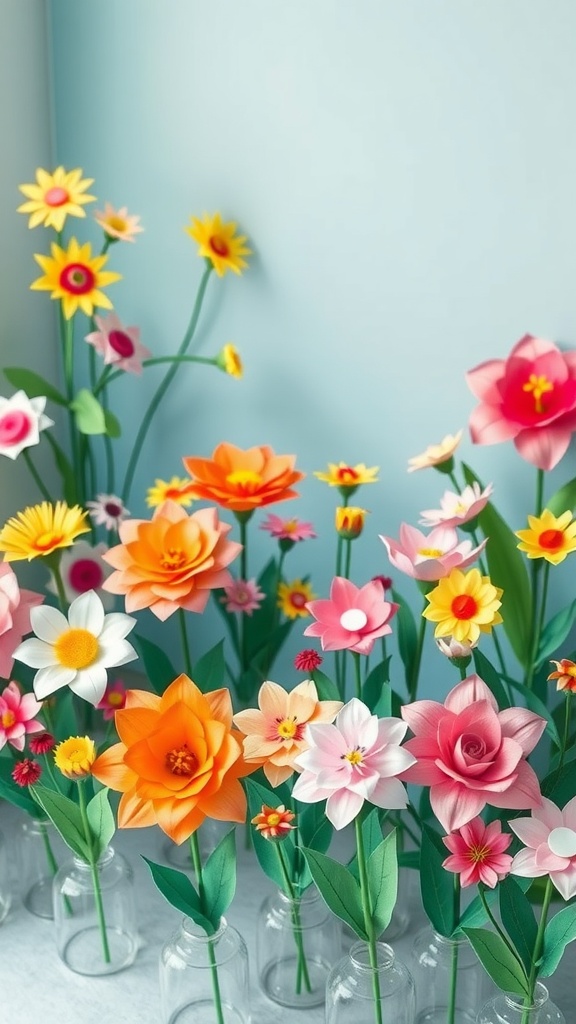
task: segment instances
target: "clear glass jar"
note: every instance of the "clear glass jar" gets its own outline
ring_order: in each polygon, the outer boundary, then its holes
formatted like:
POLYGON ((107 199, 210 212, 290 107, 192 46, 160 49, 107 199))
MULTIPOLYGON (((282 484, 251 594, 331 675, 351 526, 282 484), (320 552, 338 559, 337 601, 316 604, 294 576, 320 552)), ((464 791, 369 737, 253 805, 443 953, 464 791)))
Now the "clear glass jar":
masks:
POLYGON ((238 932, 222 918, 217 932, 209 936, 189 918, 184 918, 180 928, 164 946, 160 955, 160 993, 163 1024, 222 1024, 250 1024, 248 954, 244 941, 238 932), (222 1016, 218 1015, 216 1005, 219 998, 222 1016))
POLYGON ((535 987, 533 1006, 526 1006, 519 996, 501 993, 491 999, 480 1011, 476 1019, 476 1024, 566 1024, 566 1018, 550 999, 547 988, 542 984, 538 982, 535 987))
POLYGON ((28 911, 38 917, 49 919, 53 919, 53 908, 52 889, 54 876, 61 865, 69 856, 70 852, 51 820, 28 817, 20 824, 20 837, 18 845, 19 877, 21 881, 22 902, 28 911))
POLYGON ((413 1024, 415 1008, 413 980, 406 966, 398 960, 390 946, 380 942, 376 943, 377 968, 371 967, 368 944, 357 941, 348 954, 335 965, 328 976, 326 988, 326 1024, 413 1024))
POLYGON ((0 923, 4 921, 9 911, 11 904, 12 892, 11 894, 10 861, 8 846, 4 834, 0 831, 0 923))
POLYGON ((259 912, 257 931, 257 970, 261 988, 270 999, 285 1007, 314 1007, 324 1003, 327 976, 341 955, 341 932, 339 920, 332 915, 315 887, 310 887, 299 899, 291 899, 278 889, 264 901, 259 912))
POLYGON ((489 979, 467 939, 452 940, 437 933, 428 927, 418 934, 413 945, 413 973, 416 990, 416 1024, 445 1024, 449 1020, 454 1024, 475 1024, 477 1011, 487 997, 489 990, 489 979), (452 1014, 452 1000, 454 1000, 454 1011, 452 1014))
POLYGON ((124 858, 109 846, 101 856, 96 868, 97 885, 95 886, 91 867, 75 855, 58 870, 53 882, 53 900, 56 944, 59 956, 71 970, 83 975, 102 975, 114 973, 128 966, 135 960, 138 944, 135 917, 132 870, 124 858))

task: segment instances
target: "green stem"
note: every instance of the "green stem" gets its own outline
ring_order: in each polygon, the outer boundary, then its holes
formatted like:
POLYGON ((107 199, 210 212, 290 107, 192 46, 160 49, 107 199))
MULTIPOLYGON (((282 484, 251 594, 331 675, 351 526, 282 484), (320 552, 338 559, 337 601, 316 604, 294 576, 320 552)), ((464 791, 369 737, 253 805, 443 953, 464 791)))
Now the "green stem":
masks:
POLYGON ((518 955, 509 939, 507 935, 500 926, 496 918, 493 914, 486 898, 482 883, 480 883, 478 887, 478 892, 484 907, 485 913, 500 937, 510 952, 517 961, 518 959, 518 955))
POLYGON ((48 557, 46 560, 53 573, 57 591, 60 608, 63 614, 66 614, 68 607, 68 603, 65 592, 62 578, 59 566, 59 552, 56 552, 54 559, 48 557))
POLYGON ((287 895, 291 902, 291 912, 293 935, 296 947, 297 955, 296 994, 301 994, 303 980, 307 993, 312 991, 303 942, 301 921, 300 916, 299 901, 290 877, 280 843, 276 843, 275 845, 287 895))
MULTIPOLYGON (((125 504, 128 499, 141 450, 148 431, 156 411, 171 383, 177 371, 179 363, 173 362, 157 389, 145 413, 136 437, 127 469, 122 495, 125 504)), ((198 322, 209 277, 214 265, 210 263, 206 267, 199 286, 190 322, 177 354, 179 356, 184 355, 192 339, 198 322)))
POLYGON ((408 689, 409 699, 411 702, 416 700, 421 661, 422 657, 427 621, 422 614, 418 633, 417 644, 412 665, 412 669, 408 683, 408 689))
MULTIPOLYGON (((74 318, 66 319, 62 317, 63 364, 66 395, 69 405, 73 401, 74 395, 74 353, 73 342, 74 318)), ((78 499, 80 504, 84 504, 84 497, 82 491, 82 475, 79 454, 78 441, 79 441, 74 412, 69 406, 68 411, 72 465, 74 476, 78 490, 78 499)))
POLYGON ((571 691, 567 691, 565 698, 565 714, 563 738, 558 767, 558 773, 562 770, 569 742, 570 730, 571 708, 571 701, 572 695, 571 691))
POLYGON ((528 1024, 532 1018, 531 1010, 534 1008, 534 996, 535 988, 538 976, 538 962, 542 955, 545 931, 547 922, 548 913, 553 892, 553 886, 550 877, 548 877, 543 901, 541 914, 533 952, 530 972, 528 980, 529 995, 524 999, 524 1007, 521 1024, 528 1024))
POLYGON ((47 501, 52 502, 51 496, 32 461, 31 456, 28 449, 24 449, 23 453, 26 464, 36 484, 42 495, 47 501))
MULTIPOLYGON (((448 1015, 447 1024, 455 1024, 457 1004, 458 966, 459 954, 459 949, 457 941, 453 941, 451 949, 450 983, 449 990, 448 1015)), ((459 877, 456 873, 454 876, 454 890, 453 895, 455 920, 460 921, 460 884, 459 877)))
POLYGON ((342 562, 343 544, 343 540, 342 535, 338 534, 337 542, 336 557, 336 570, 335 575, 339 577, 342 575, 342 562))
POLYGON ((350 539, 346 539, 345 544, 345 564, 344 575, 346 579, 350 579, 351 564, 352 542, 350 539))
POLYGON ((178 615, 180 630, 182 650, 186 674, 191 678, 193 673, 191 656, 186 626, 185 615, 184 611, 181 607, 178 611, 178 615))
POLYGON ((538 653, 539 644, 544 624, 550 568, 550 563, 546 561, 544 567, 544 571, 540 599, 538 603, 537 596, 537 577, 534 577, 533 602, 534 602, 533 615, 533 619, 532 646, 530 654, 530 658, 525 679, 525 685, 532 690, 533 681, 538 653))
MULTIPOLYGON (((213 940, 208 935, 208 955, 210 964, 214 1002, 217 1020, 217 1024, 225 1024, 223 1013, 217 966, 213 940)), ((193 863, 197 881, 200 904, 203 912, 205 907, 205 895, 202 866, 200 853, 197 832, 193 832, 190 838, 190 846, 193 863)))
MULTIPOLYGON (((535 668, 534 663, 537 654, 539 638, 539 633, 537 628, 538 614, 538 585, 541 562, 534 559, 531 568, 532 619, 531 624, 531 634, 533 638, 532 649, 530 653, 530 659, 526 667, 524 684, 528 689, 532 689, 535 668)), ((541 516, 543 504, 544 471, 538 468, 536 479, 536 500, 535 517, 541 516)))
POLYGON ((367 868, 364 847, 360 815, 355 818, 355 828, 358 866, 365 931, 367 935, 370 966, 372 970, 372 985, 375 1019, 376 1024, 383 1024, 380 986, 378 970, 378 960, 377 939, 375 932, 370 899, 367 868))
POLYGON ((110 964, 111 958, 108 940, 97 861, 95 860, 92 845, 92 834, 88 820, 83 783, 79 781, 78 786, 79 805, 84 831, 85 840, 90 851, 89 864, 92 880, 95 903, 101 937, 104 962, 110 964))
MULTIPOLYGON (((198 363, 208 365, 219 366, 217 357, 204 357, 192 355, 173 355, 167 356, 150 358, 142 361, 142 366, 145 367, 169 363, 174 364, 176 368, 183 363, 198 363)), ((117 370, 102 374, 94 389, 94 394, 97 396, 103 388, 116 379, 125 375, 127 371, 121 370, 117 370)))
POLYGON ((356 697, 360 700, 362 699, 362 684, 360 660, 360 655, 356 652, 351 652, 353 657, 355 674, 356 697))

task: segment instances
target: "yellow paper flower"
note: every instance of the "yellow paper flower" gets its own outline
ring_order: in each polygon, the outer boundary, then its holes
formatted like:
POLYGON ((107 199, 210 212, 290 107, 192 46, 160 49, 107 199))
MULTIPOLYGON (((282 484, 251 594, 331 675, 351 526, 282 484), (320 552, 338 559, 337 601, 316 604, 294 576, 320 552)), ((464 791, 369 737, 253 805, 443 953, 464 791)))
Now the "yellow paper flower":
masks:
POLYGON ((453 569, 448 576, 441 579, 436 587, 426 595, 429 604, 422 614, 428 620, 437 623, 434 634, 436 638, 450 636, 460 643, 475 644, 481 633, 490 633, 493 627, 503 621, 497 609, 501 607, 502 590, 492 584, 488 576, 482 576, 479 570, 475 568, 465 573, 457 569, 453 569))
POLYGON ((95 200, 94 196, 88 195, 85 190, 92 184, 94 179, 82 179, 82 169, 77 169, 67 172, 60 166, 51 174, 41 168, 36 171, 36 184, 26 184, 19 186, 20 191, 27 197, 27 201, 17 208, 17 212, 30 214, 29 227, 33 228, 41 224, 47 227, 52 227, 61 232, 67 215, 82 217, 86 217, 82 205, 95 200))
POLYGON ((297 579, 289 583, 280 583, 278 587, 278 606, 286 617, 290 619, 295 619, 299 617, 306 617, 310 614, 305 607, 306 603, 314 599, 316 595, 313 592, 309 584, 299 579, 297 579))
POLYGON ((4 552, 4 561, 8 562, 50 555, 55 550, 71 546, 78 535, 89 531, 90 527, 86 522, 88 513, 76 505, 70 508, 66 502, 59 501, 54 505, 45 501, 40 504, 28 507, 8 520, 0 532, 0 552, 4 552))
POLYGON ((249 265, 242 257, 251 255, 251 251, 245 244, 247 240, 245 236, 236 234, 236 224, 232 222, 222 223, 220 213, 212 215, 205 214, 202 220, 192 217, 192 224, 184 229, 199 245, 198 254, 210 260, 218 276, 222 277, 229 269, 238 275, 249 265))
POLYGON ((95 307, 113 308, 109 298, 99 289, 121 279, 120 273, 102 270, 109 257, 103 255, 92 257, 90 244, 79 245, 76 239, 72 238, 66 250, 54 243, 51 248, 52 256, 35 254, 35 258, 44 272, 44 276, 37 279, 30 286, 32 290, 47 290, 51 292, 51 299, 62 299, 62 307, 65 318, 70 319, 79 308, 88 316, 92 315, 95 307))
POLYGON ((128 214, 127 207, 123 207, 117 210, 109 203, 105 203, 105 207, 104 211, 96 211, 94 218, 109 238, 114 241, 119 241, 134 242, 134 235, 145 230, 139 225, 140 217, 137 215, 132 215, 128 214))
POLYGON ((315 471, 313 475, 330 486, 338 488, 343 495, 350 496, 361 485, 365 484, 376 483, 379 467, 367 467, 363 463, 352 466, 344 462, 340 462, 336 464, 329 463, 326 471, 315 471))
POLYGON ((442 465, 450 460, 459 444, 462 436, 462 430, 460 430, 454 435, 446 435, 439 444, 431 445, 422 454, 409 459, 408 472, 412 472, 419 469, 427 468, 442 465))
POLYGON ((76 781, 80 780, 91 774, 91 768, 96 758, 96 751, 94 741, 86 735, 85 737, 71 737, 61 742, 54 750, 54 757, 55 765, 66 778, 76 781))
POLYGON ((155 481, 155 485, 147 490, 146 501, 148 506, 154 508, 159 507, 165 500, 169 499, 184 507, 189 507, 194 500, 186 490, 191 484, 190 478, 180 478, 174 475, 168 482, 158 478, 155 481))
POLYGON ((528 559, 542 558, 552 564, 558 564, 564 560, 568 554, 576 549, 576 524, 570 510, 566 511, 559 517, 555 516, 546 508, 539 517, 528 516, 529 529, 516 531, 515 535, 520 538, 521 542, 518 546, 519 550, 526 553, 528 559))
POLYGON ((233 344, 227 342, 223 347, 216 359, 217 364, 223 371, 237 379, 241 379, 243 375, 243 365, 238 351, 233 344))
POLYGON ((345 539, 354 539, 361 535, 365 522, 365 518, 368 513, 366 509, 354 506, 338 506, 335 511, 335 526, 337 533, 345 539))

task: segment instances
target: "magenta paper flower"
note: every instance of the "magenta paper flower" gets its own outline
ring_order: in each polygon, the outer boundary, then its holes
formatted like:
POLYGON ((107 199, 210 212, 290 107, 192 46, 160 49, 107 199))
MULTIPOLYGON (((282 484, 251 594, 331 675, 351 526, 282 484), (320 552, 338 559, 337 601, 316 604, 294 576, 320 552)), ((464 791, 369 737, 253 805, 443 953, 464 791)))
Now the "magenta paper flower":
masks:
POLYGON ((44 414, 44 410, 47 398, 42 396, 29 398, 22 389, 8 399, 0 397, 0 454, 15 460, 24 449, 38 444, 40 439, 40 432, 54 425, 54 421, 44 414))
POLYGON ((103 697, 95 706, 97 710, 103 710, 103 720, 113 720, 115 712, 125 707, 126 697, 126 687, 121 679, 116 679, 108 684, 103 697))
POLYGON ((24 748, 26 735, 45 731, 45 726, 34 717, 42 710, 42 704, 36 700, 33 694, 22 694, 17 684, 11 681, 0 696, 0 750, 8 743, 21 752, 24 748))
POLYGON ((428 527, 433 527, 441 525, 445 527, 458 527, 475 518, 484 508, 488 502, 493 490, 492 484, 488 484, 484 491, 476 481, 472 485, 466 486, 461 493, 446 491, 440 500, 440 509, 434 509, 424 510, 421 515, 420 523, 428 527))
POLYGON ((359 588, 343 577, 334 577, 331 586, 329 599, 320 599, 307 602, 305 607, 316 620, 303 631, 305 636, 320 637, 322 649, 328 651, 347 649, 360 654, 369 655, 376 639, 392 632, 388 623, 398 609, 398 605, 385 600, 382 587, 379 582, 372 581, 359 588))
POLYGON ((30 613, 32 608, 43 603, 44 597, 37 593, 19 588, 17 578, 14 572, 7 563, 0 563, 0 677, 9 678, 14 663, 13 652, 19 644, 25 634, 31 632, 30 613))
POLYGON ((281 540, 290 540, 294 542, 315 538, 316 536, 312 523, 299 520, 296 518, 289 518, 285 519, 275 514, 269 513, 265 521, 260 524, 261 529, 269 531, 272 537, 281 540))
POLYGON ((463 888, 481 882, 492 888, 510 872, 513 857, 505 853, 512 840, 512 836, 502 832, 501 823, 497 820, 486 826, 481 817, 476 817, 457 831, 443 838, 443 842, 452 854, 444 860, 442 865, 446 870, 460 875, 460 883, 463 888))
POLYGON ((97 495, 95 500, 90 500, 86 502, 86 506, 93 521, 96 525, 104 525, 106 530, 118 530, 121 523, 131 512, 126 508, 121 498, 115 495, 102 493, 97 495))
POLYGON ((476 561, 487 543, 486 539, 475 548, 470 540, 460 541, 457 533, 452 527, 438 526, 427 535, 408 524, 403 523, 400 527, 400 536, 398 542, 381 534, 380 538, 386 547, 390 561, 395 568, 413 578, 425 581, 436 581, 448 575, 455 568, 462 570, 476 561))
POLYGON ((111 313, 106 316, 94 316, 98 330, 87 335, 85 340, 95 348, 97 352, 103 356, 105 364, 112 364, 115 368, 138 374, 142 373, 142 360, 151 356, 151 351, 140 343, 140 328, 133 326, 126 328, 115 313, 111 313))
POLYGON ((543 718, 523 708, 513 707, 500 712, 497 703, 487 685, 476 675, 470 675, 451 690, 443 704, 429 700, 416 701, 403 707, 401 713, 415 736, 406 743, 406 747, 418 760, 404 775, 406 781, 430 787, 430 799, 433 812, 447 833, 455 831, 480 814, 486 804, 497 807, 520 809, 530 809, 539 805, 541 798, 537 776, 525 759, 538 742, 546 724, 543 718))
POLYGON ((340 710, 333 724, 323 723, 308 725, 303 733, 309 749, 298 756, 294 763, 301 772, 294 785, 292 793, 294 798, 305 803, 315 803, 327 799, 326 815, 337 830, 342 829, 356 817, 366 800, 379 807, 389 809, 406 808, 408 800, 405 788, 397 777, 413 763, 414 759, 400 744, 406 733, 406 726, 399 718, 378 719, 361 700, 353 698, 340 710))
POLYGON ((563 353, 550 341, 526 334, 514 347, 506 360, 498 359, 488 360, 466 373, 467 384, 481 403, 472 413, 469 424, 472 441, 479 444, 493 444, 512 439, 518 452, 522 457, 542 470, 551 470, 565 454, 576 426, 576 351, 563 353))
POLYGON ((243 613, 251 616, 253 611, 258 609, 266 595, 259 587, 255 578, 246 581, 242 580, 235 580, 229 585, 224 588, 225 597, 219 599, 225 606, 227 612, 234 612, 243 613))
POLYGON ((517 818, 507 823, 527 848, 522 850, 514 857, 511 870, 513 874, 524 877, 538 877, 549 875, 554 886, 567 902, 576 894, 576 797, 572 798, 561 811, 549 798, 542 797, 540 806, 532 809, 532 817, 517 818))

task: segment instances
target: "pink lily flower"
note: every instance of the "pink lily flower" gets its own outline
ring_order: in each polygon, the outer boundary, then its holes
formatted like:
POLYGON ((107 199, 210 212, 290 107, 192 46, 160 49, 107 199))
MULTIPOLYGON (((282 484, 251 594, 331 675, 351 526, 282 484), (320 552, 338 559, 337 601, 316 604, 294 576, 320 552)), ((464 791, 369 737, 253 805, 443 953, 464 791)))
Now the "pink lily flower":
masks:
POLYGON ((21 752, 24 748, 26 735, 45 731, 45 726, 34 717, 42 710, 42 704, 35 699, 34 695, 30 693, 22 694, 16 682, 11 681, 0 696, 0 750, 8 743, 21 752))
POLYGON ((388 623, 398 609, 398 604, 384 600, 383 590, 379 582, 373 580, 359 588, 343 577, 334 577, 330 590, 330 598, 310 601, 305 606, 316 620, 303 631, 306 636, 320 637, 322 649, 326 651, 347 650, 366 655, 370 654, 376 639, 392 632, 388 623))
POLYGON ((556 889, 567 902, 576 894, 576 797, 572 798, 561 811, 549 798, 542 797, 540 806, 533 809, 531 817, 517 818, 507 823, 527 848, 518 852, 512 861, 511 873, 523 877, 539 877, 548 875, 556 889))
POLYGON ((413 526, 403 523, 400 527, 400 536, 398 541, 383 535, 379 536, 386 547, 390 561, 395 568, 413 578, 425 581, 436 581, 449 575, 453 568, 464 569, 476 561, 487 543, 487 538, 475 548, 470 540, 459 541, 458 534, 452 527, 438 526, 426 535, 413 526))
POLYGON ((440 500, 440 509, 430 509, 422 511, 420 522, 423 526, 432 527, 441 525, 445 527, 458 527, 474 519, 484 508, 488 502, 493 490, 492 484, 488 484, 484 491, 476 481, 472 485, 466 486, 461 493, 446 491, 440 500))

